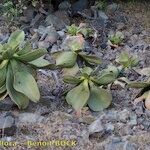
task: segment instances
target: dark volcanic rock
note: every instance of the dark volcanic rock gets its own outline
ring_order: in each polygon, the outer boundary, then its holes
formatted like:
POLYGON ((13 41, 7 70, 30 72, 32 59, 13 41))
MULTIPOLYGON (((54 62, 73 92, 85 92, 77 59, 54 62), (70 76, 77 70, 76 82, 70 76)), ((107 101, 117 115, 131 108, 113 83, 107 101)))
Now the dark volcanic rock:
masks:
POLYGON ((8 136, 13 136, 16 132, 17 127, 16 127, 15 123, 15 119, 13 115, 11 113, 7 113, 9 114, 5 114, 7 115, 3 117, 1 115, 0 120, 1 120, 0 123, 0 137, 5 135, 8 136))

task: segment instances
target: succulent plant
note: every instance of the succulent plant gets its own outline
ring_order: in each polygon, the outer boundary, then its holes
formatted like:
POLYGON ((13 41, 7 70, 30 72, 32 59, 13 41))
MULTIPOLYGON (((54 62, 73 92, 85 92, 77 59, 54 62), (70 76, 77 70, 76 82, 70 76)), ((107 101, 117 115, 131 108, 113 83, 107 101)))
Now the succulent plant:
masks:
POLYGON ((100 75, 94 75, 94 71, 90 68, 88 67, 84 67, 86 68, 83 68, 78 76, 74 76, 68 75, 70 76, 64 76, 64 82, 71 84, 75 84, 76 86, 71 90, 67 93, 66 98, 67 103, 71 105, 76 111, 80 111, 82 108, 83 107, 87 105, 94 111, 100 111, 106 108, 110 105, 112 100, 112 96, 110 92, 107 92, 109 91, 103 88, 103 87, 115 81, 118 75, 118 71, 117 68, 109 68, 102 71, 100 75))
POLYGON ((137 66, 138 62, 139 62, 138 58, 131 55, 127 52, 122 52, 116 60, 116 62, 120 64, 120 66, 121 64, 123 68, 132 68, 136 66, 137 66))
POLYGON ((0 43, 0 100, 2 100, 8 95, 9 95, 12 101, 21 109, 23 109, 27 107, 30 100, 34 102, 38 102, 40 98, 40 95, 38 87, 35 79, 34 78, 33 74, 36 68, 50 67, 51 65, 48 61, 42 58, 42 56, 48 52, 44 49, 37 49, 33 50, 30 43, 28 42, 24 44, 25 35, 23 31, 19 30, 18 30, 11 34, 9 40, 8 38, 8 42, 2 45, 0 43))
POLYGON ((68 39, 65 39, 69 41, 65 43, 66 46, 63 46, 67 49, 62 51, 58 52, 52 54, 56 56, 56 65, 57 67, 66 68, 72 68, 77 62, 78 58, 79 58, 90 64, 100 64, 101 62, 100 58, 96 57, 98 56, 93 55, 89 55, 84 52, 83 53, 84 41, 84 37, 83 39, 82 35, 80 35, 76 37, 71 36, 73 37, 68 37, 68 39))
POLYGON ((83 25, 82 27, 82 23, 80 26, 76 26, 75 24, 70 25, 72 26, 67 26, 67 33, 72 36, 77 36, 75 35, 81 34, 85 37, 89 37, 92 36, 92 29, 85 26, 83 25))
POLYGON ((124 34, 123 36, 122 32, 118 32, 120 31, 117 32, 114 34, 109 35, 108 39, 109 38, 108 44, 113 47, 119 47, 117 46, 121 45, 121 43, 122 43, 124 39, 124 34))

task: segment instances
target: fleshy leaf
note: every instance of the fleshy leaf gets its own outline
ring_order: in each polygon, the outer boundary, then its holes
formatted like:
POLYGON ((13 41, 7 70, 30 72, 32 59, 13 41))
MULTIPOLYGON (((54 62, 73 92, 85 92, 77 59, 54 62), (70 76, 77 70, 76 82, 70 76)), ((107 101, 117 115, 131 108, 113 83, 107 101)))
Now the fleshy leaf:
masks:
POLYGON ((1 86, 0 89, 0 94, 4 93, 6 90, 6 84, 5 84, 1 86))
POLYGON ((79 54, 84 60, 90 64, 100 64, 101 62, 100 58, 96 57, 98 56, 92 55, 88 55, 82 52, 79 53, 79 54))
POLYGON ((44 68, 55 69, 56 68, 55 64, 50 64, 50 62, 46 60, 41 57, 39 58, 34 60, 30 62, 27 63, 37 68, 44 68))
POLYGON ((24 41, 25 37, 24 31, 18 30, 17 30, 11 34, 8 40, 8 43, 9 45, 12 49, 16 47, 17 46, 18 46, 24 41))
POLYGON ((130 56, 128 52, 122 52, 118 58, 117 57, 116 62, 120 64, 125 68, 130 68, 135 67, 138 63, 139 61, 136 57, 130 56))
POLYGON ((99 85, 107 85, 115 81, 116 79, 116 78, 113 73, 106 73, 98 77, 95 77, 91 78, 92 81, 99 85))
POLYGON ((16 72, 14 75, 14 81, 13 86, 15 90, 27 96, 30 100, 34 102, 38 102, 40 98, 40 95, 38 87, 36 82, 32 75, 28 72, 24 71, 20 72, 16 72))
POLYGON ((7 91, 2 92, 4 93, 0 93, 0 101, 5 99, 6 98, 8 94, 7 91))
POLYGON ((14 57, 22 61, 30 62, 41 57, 42 56, 47 53, 47 50, 45 49, 35 49, 34 51, 18 56, 16 56, 14 57))
POLYGON ((0 54, 3 50, 3 46, 4 45, 0 44, 0 54))
POLYGON ((9 95, 12 100, 20 109, 24 109, 28 106, 29 102, 29 100, 26 96, 21 93, 16 91, 13 87, 13 80, 14 82, 13 74, 10 64, 8 67, 6 82, 6 88, 9 95))
POLYGON ((78 84, 82 82, 82 80, 76 77, 70 76, 64 76, 63 79, 64 82, 72 84, 78 84))
POLYGON ((91 109, 94 111, 101 111, 106 108, 108 108, 111 103, 112 99, 112 97, 111 93, 110 93, 106 90, 101 88, 95 87, 97 86, 92 86, 90 89, 90 96, 88 101, 88 105, 90 108, 91 109))
POLYGON ((78 73, 79 69, 77 62, 72 68, 64 68, 63 71, 63 76, 70 75, 74 76, 78 73))
POLYGON ((90 95, 88 84, 86 80, 85 81, 81 83, 81 84, 69 91, 66 97, 66 100, 68 104, 72 105, 73 108, 77 111, 81 110, 81 108, 85 105, 86 105, 87 102, 90 95))
POLYGON ((117 78, 119 74, 119 69, 117 67, 110 65, 106 68, 108 69, 104 69, 103 72, 104 73, 111 73, 117 78))
POLYGON ((24 45, 24 47, 17 52, 17 55, 23 55, 30 52, 32 50, 32 46, 30 42, 26 42, 24 45))
POLYGON ((136 88, 139 89, 140 88, 144 88, 150 86, 150 83, 148 82, 129 82, 128 85, 128 87, 132 88, 136 88))
POLYGON ((1 64, 2 69, 1 67, 0 70, 0 87, 4 85, 6 78, 6 72, 7 64, 2 64, 6 62, 5 59, 1 64))
POLYGON ((76 54, 70 51, 64 51, 66 52, 62 52, 58 57, 56 60, 56 65, 62 67, 67 67, 65 68, 73 67, 74 66, 76 62, 77 56, 76 54))
POLYGON ((93 69, 89 67, 85 67, 81 70, 82 74, 85 74, 90 75, 93 71, 93 69))

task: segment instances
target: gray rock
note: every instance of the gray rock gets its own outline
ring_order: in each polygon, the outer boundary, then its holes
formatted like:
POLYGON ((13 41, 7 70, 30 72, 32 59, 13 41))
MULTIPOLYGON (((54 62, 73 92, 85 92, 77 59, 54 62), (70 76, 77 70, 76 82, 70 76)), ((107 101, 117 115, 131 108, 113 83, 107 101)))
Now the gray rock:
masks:
POLYGON ((138 106, 139 105, 135 106, 135 110, 136 114, 140 117, 143 113, 144 114, 142 105, 138 106))
POLYGON ((103 12, 102 11, 98 11, 98 21, 97 19, 99 26, 104 27, 106 27, 109 21, 108 19, 109 19, 107 15, 103 12))
POLYGON ((31 26, 34 27, 38 27, 40 23, 41 23, 44 18, 44 15, 40 14, 38 14, 32 19, 31 24, 31 26))
POLYGON ((69 8, 70 10, 71 5, 68 1, 64 1, 60 3, 58 7, 60 9, 58 10, 63 10, 68 11, 69 8))
POLYGON ((105 116, 105 119, 110 120, 117 120, 118 118, 118 112, 115 110, 110 110, 110 112, 109 110, 105 116))
POLYGON ((107 22, 109 18, 108 17, 104 12, 100 11, 98 11, 98 15, 99 19, 103 21, 105 24, 107 22))
POLYGON ((40 25, 37 31, 41 36, 40 40, 44 40, 45 38, 45 41, 51 43, 52 44, 56 42, 58 38, 58 34, 55 29, 54 27, 50 26, 47 27, 41 26, 40 25))
POLYGON ((53 45, 50 51, 52 53, 58 52, 59 50, 59 46, 57 45, 53 45))
POLYGON ((8 136, 13 136, 16 132, 17 126, 16 128, 15 122, 15 118, 11 115, 9 114, 3 117, 1 115, 0 120, 0 137, 5 135, 8 136))
POLYGON ((54 26, 56 30, 63 30, 61 29, 65 28, 65 23, 63 22, 64 21, 54 15, 50 14, 51 15, 48 15, 45 22, 46 24, 46 26, 50 26, 53 25, 53 28, 54 26))
POLYGON ((106 9, 107 13, 112 14, 116 12, 118 10, 119 6, 118 4, 114 3, 109 5, 108 5, 106 9))
POLYGON ((46 41, 39 41, 38 44, 38 48, 43 48, 48 49, 50 47, 50 43, 46 41))
POLYGON ((138 125, 137 124, 137 115, 133 113, 130 115, 130 120, 128 124, 132 126, 138 125))
POLYGON ((65 37, 65 32, 63 31, 59 31, 57 32, 60 37, 63 38, 65 37))
POLYGON ((105 125, 106 131, 114 131, 115 128, 113 124, 109 123, 108 123, 105 125))
POLYGON ((40 115, 35 113, 22 113, 20 114, 19 115, 19 122, 24 123, 35 123, 40 122, 45 118, 40 115))
POLYGON ((102 124, 101 119, 102 118, 98 118, 98 119, 93 122, 93 123, 89 125, 88 130, 89 130, 89 134, 91 134, 99 132, 103 132, 105 130, 102 124))
POLYGON ((6 42, 7 42, 7 41, 9 37, 8 29, 4 27, 0 27, 0 43, 2 44, 6 42))
POLYGON ((105 150, 137 150, 137 146, 134 144, 127 141, 123 142, 113 142, 105 146, 105 150))
POLYGON ((126 123, 127 119, 128 120, 130 113, 127 109, 126 109, 122 110, 122 111, 118 113, 118 118, 121 122, 126 123))
POLYGON ((54 15, 60 19, 58 20, 62 20, 65 25, 70 25, 70 21, 69 14, 68 15, 67 11, 59 11, 59 10, 55 12, 54 15))
POLYGON ((34 7, 30 5, 31 6, 26 7, 28 8, 23 11, 24 18, 24 20, 22 16, 21 19, 20 17, 21 21, 26 22, 26 23, 31 21, 34 17, 34 11, 35 11, 34 7), (25 20, 25 18, 26 18, 26 19, 25 20))
POLYGON ((7 111, 11 110, 15 105, 10 99, 9 97, 6 97, 5 100, 1 101, 0 104, 0 110, 7 111))
POLYGON ((79 12, 78 11, 80 12, 87 8, 88 6, 88 0, 79 0, 73 4, 71 8, 72 10, 72 14, 75 15, 79 12))

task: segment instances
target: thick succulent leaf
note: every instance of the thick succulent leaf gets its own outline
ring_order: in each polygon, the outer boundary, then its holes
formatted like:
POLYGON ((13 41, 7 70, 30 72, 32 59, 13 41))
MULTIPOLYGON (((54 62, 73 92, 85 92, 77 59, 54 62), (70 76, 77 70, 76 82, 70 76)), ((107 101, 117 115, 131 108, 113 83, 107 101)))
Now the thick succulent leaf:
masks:
POLYGON ((125 67, 127 67, 129 63, 129 54, 126 52, 122 52, 116 60, 117 63, 121 64, 125 67))
POLYGON ((93 69, 89 67, 85 67, 81 70, 82 74, 85 74, 90 75, 93 71, 93 69))
POLYGON ((6 90, 6 84, 4 82, 4 86, 3 84, 0 88, 0 94, 4 93, 6 90))
POLYGON ((96 57, 98 56, 92 55, 88 55, 82 52, 78 53, 79 55, 80 56, 87 62, 90 64, 100 64, 101 62, 100 58, 96 57))
POLYGON ((82 82, 81 84, 69 91, 66 97, 66 100, 68 104, 72 105, 73 108, 77 111, 81 110, 81 108, 85 105, 86 105, 87 102, 90 95, 90 93, 87 81, 82 82))
POLYGON ((5 99, 6 98, 8 94, 7 91, 2 92, 4 93, 0 93, 0 101, 5 99))
POLYGON ((0 64, 0 69, 2 69, 5 65, 6 67, 9 61, 7 60, 3 60, 0 64))
POLYGON ((30 62, 41 57, 42 56, 47 53, 47 50, 45 49, 35 49, 34 51, 18 56, 13 56, 16 58, 22 61, 30 62))
POLYGON ((116 79, 116 78, 113 73, 106 73, 98 77, 95 77, 91 78, 92 81, 99 85, 107 85, 115 81, 116 79))
POLYGON ((12 48, 8 46, 6 50, 2 53, 2 56, 4 60, 9 59, 11 59, 15 53, 19 50, 19 47, 17 46, 13 48, 12 48))
POLYGON ((79 78, 71 76, 64 76, 63 79, 64 82, 71 84, 78 84, 82 82, 83 81, 79 78))
POLYGON ((117 67, 110 65, 106 68, 108 69, 105 69, 101 72, 105 74, 106 73, 112 73, 115 77, 116 75, 116 79, 118 77, 119 73, 119 69, 117 67))
POLYGON ((8 67, 7 73, 6 84, 6 88, 9 95, 12 100, 20 109, 24 109, 28 106, 29 102, 29 100, 26 96, 21 93, 16 91, 13 87, 13 81, 14 81, 12 69, 10 64, 8 67))
POLYGON ((0 44, 0 53, 3 52, 3 46, 4 45, 0 44))
POLYGON ((101 111, 106 108, 108 108, 111 103, 112 99, 112 97, 111 93, 110 93, 106 90, 101 88, 95 87, 97 86, 92 86, 90 89, 90 96, 88 100, 88 105, 90 108, 91 109, 94 111, 101 111))
POLYGON ((9 45, 12 49, 16 47, 17 46, 18 46, 24 41, 25 37, 24 31, 18 30, 14 32, 10 35, 10 36, 8 40, 8 43, 9 45))
POLYGON ((24 45, 24 47, 17 52, 17 55, 23 55, 30 52, 32 50, 32 46, 30 42, 26 42, 24 45))
POLYGON ((135 57, 131 57, 130 61, 131 67, 134 67, 138 65, 139 61, 139 59, 135 57))
POLYGON ((38 102, 40 98, 40 95, 38 87, 36 82, 34 78, 29 72, 23 71, 21 72, 16 72, 14 75, 14 81, 13 86, 15 90, 27 96, 30 100, 34 102, 38 102))
POLYGON ((38 68, 44 67, 49 65, 50 64, 49 61, 46 60, 41 57, 37 59, 29 62, 28 63, 38 68))
POLYGON ((79 67, 77 63, 71 68, 64 68, 63 71, 63 76, 70 75, 75 76, 79 71, 79 67))
POLYGON ((143 88, 150 86, 150 82, 129 82, 128 85, 128 87, 133 88, 138 88, 136 89, 143 88))
POLYGON ((66 52, 62 52, 57 58, 56 61, 56 65, 62 67, 67 67, 65 68, 73 67, 74 66, 76 62, 77 56, 76 54, 70 51, 64 51, 66 52))
POLYGON ((139 61, 136 57, 130 56, 131 55, 127 52, 122 52, 118 58, 117 57, 116 62, 120 64, 125 68, 129 68, 134 67, 138 64, 139 61))
POLYGON ((5 60, 1 63, 0 72, 0 87, 3 86, 6 80, 6 74, 7 64, 5 63, 6 61, 5 60), (1 67, 2 67, 2 68, 1 69, 1 67))
POLYGON ((37 73, 36 71, 33 67, 25 64, 18 60, 11 59, 13 60, 10 61, 13 69, 13 73, 16 74, 14 73, 20 71, 20 72, 24 71, 28 72, 34 76, 35 78, 37 73))
POLYGON ((55 69, 56 68, 55 64, 50 64, 50 62, 46 60, 41 57, 37 59, 27 63, 33 66, 33 67, 40 68, 44 68, 55 69))

